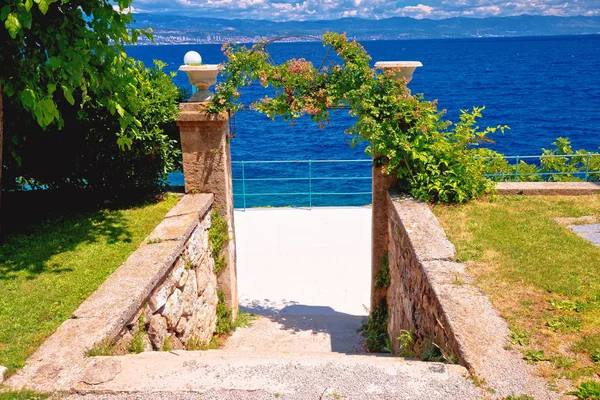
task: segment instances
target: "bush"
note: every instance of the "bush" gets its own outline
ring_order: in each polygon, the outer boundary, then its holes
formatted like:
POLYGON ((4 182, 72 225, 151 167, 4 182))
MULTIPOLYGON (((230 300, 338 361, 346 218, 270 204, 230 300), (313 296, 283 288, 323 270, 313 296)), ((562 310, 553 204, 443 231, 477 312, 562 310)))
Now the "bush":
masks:
POLYGON ((121 130, 119 119, 95 99, 84 93, 76 95, 76 107, 70 107, 64 99, 58 101, 64 121, 63 129, 53 126, 43 130, 33 121, 27 112, 8 102, 5 109, 5 129, 7 149, 6 170, 3 181, 5 190, 16 190, 46 188, 52 189, 75 188, 95 189, 117 196, 124 191, 133 190, 155 193, 163 189, 167 182, 167 173, 178 168, 180 163, 180 156, 177 143, 178 132, 175 124, 178 113, 178 103, 183 95, 172 82, 172 77, 161 70, 166 65, 158 61, 153 68, 147 68, 140 62, 136 62, 136 97, 130 99, 129 108, 142 125, 130 145, 122 150, 117 143, 117 137, 121 130))
POLYGON ((592 152, 582 149, 574 151, 568 138, 559 137, 552 144, 552 149, 543 149, 542 154, 539 158, 539 165, 531 164, 521 160, 518 165, 518 171, 515 164, 510 164, 503 155, 496 153, 487 158, 484 173, 492 175, 491 179, 495 181, 509 181, 528 182, 543 181, 564 182, 583 181, 588 174, 587 181, 596 182, 600 180, 600 156, 594 155, 587 156, 592 152))
POLYGON ((579 399, 586 400, 600 400, 600 383, 594 380, 590 380, 581 384, 576 391, 570 392, 566 394, 575 396, 579 399))

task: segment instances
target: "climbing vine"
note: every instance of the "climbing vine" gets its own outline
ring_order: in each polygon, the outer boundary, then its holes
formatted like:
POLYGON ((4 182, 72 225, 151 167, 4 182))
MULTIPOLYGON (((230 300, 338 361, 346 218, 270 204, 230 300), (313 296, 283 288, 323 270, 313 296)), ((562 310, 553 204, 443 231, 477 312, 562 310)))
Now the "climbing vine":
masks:
POLYGON ((498 154, 477 146, 490 140, 487 135, 507 128, 502 126, 479 129, 477 123, 483 109, 475 107, 469 112, 463 111, 458 122, 454 124, 443 119, 445 112, 438 110, 436 101, 425 101, 422 95, 412 95, 403 80, 393 79, 394 71, 380 72, 370 67, 370 57, 362 46, 355 41, 348 41, 344 34, 326 33, 322 40, 324 46, 330 46, 342 61, 318 68, 305 59, 292 59, 280 65, 272 65, 264 43, 255 44, 252 48, 228 44, 223 49, 228 59, 221 69, 223 79, 206 111, 216 113, 228 110, 235 112, 244 106, 240 101, 240 89, 257 81, 264 87, 273 89, 274 94, 252 103, 250 107, 272 118, 281 117, 291 122, 306 114, 321 126, 328 124, 332 108, 346 107, 356 123, 345 132, 351 137, 352 146, 367 140, 366 153, 375 156, 375 162, 388 174, 395 174, 399 179, 400 188, 424 201, 464 202, 491 190, 491 182, 483 176, 486 157, 498 154))
POLYGON ((226 264, 226 259, 223 250, 224 245, 230 240, 227 219, 216 209, 211 212, 211 225, 208 231, 208 237, 211 251, 214 261, 214 272, 217 274, 225 268, 226 264))

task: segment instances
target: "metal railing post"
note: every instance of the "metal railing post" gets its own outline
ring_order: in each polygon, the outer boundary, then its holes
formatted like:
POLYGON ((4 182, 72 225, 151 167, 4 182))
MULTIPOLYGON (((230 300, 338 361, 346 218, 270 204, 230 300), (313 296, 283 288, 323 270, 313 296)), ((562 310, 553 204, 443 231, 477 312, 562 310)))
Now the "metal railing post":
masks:
POLYGON ((309 162, 309 206, 312 210, 312 160, 308 160, 309 162))
POLYGON ((242 166, 242 182, 243 200, 243 206, 245 212, 246 210, 246 194, 245 175, 245 165, 244 161, 241 162, 242 166))
POLYGON ((518 180, 518 175, 520 160, 520 156, 516 156, 516 165, 514 178, 514 182, 517 182, 518 180))
POLYGON ((591 159, 591 155, 589 152, 587 155, 587 162, 586 167, 585 180, 583 181, 588 182, 589 176, 589 170, 591 159))

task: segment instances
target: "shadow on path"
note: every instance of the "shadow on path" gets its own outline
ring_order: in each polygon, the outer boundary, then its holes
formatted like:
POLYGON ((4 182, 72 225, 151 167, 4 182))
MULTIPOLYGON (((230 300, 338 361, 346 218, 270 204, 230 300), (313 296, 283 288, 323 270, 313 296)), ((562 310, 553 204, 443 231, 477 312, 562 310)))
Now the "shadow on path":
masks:
MULTIPOLYGON (((326 334, 329 338, 332 352, 352 354, 365 353, 362 343, 362 337, 358 331, 361 326, 366 320, 367 316, 352 315, 338 312, 327 306, 310 306, 290 302, 283 308, 269 306, 269 299, 262 302, 254 302, 250 305, 240 306, 240 310, 262 316, 281 327, 278 328, 290 336, 290 342, 299 341, 303 341, 302 345, 309 344, 311 335, 326 334), (298 334, 297 338, 292 337, 298 334)), ((268 335, 269 331, 261 333, 256 333, 268 335)))

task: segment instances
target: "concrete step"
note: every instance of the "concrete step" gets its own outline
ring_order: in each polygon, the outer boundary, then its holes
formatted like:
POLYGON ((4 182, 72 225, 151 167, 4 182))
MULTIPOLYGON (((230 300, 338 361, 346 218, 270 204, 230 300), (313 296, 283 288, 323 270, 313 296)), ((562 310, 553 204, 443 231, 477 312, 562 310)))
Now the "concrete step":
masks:
POLYGON ((258 317, 248 328, 238 328, 225 344, 224 350, 235 351, 271 352, 284 353, 323 352, 328 353, 333 352, 354 354, 359 353, 364 353, 363 339, 358 330, 367 318, 366 316, 340 315, 304 315, 277 314, 258 317))
POLYGON ((203 394, 203 398, 253 398, 315 399, 326 398, 365 399, 475 399, 483 397, 481 391, 465 378, 467 371, 461 366, 417 361, 382 355, 350 355, 335 353, 305 353, 289 354, 273 352, 246 352, 215 350, 205 351, 152 352, 116 357, 98 357, 84 370, 82 382, 73 389, 80 393, 143 393, 162 392, 171 394, 186 392, 203 394))

